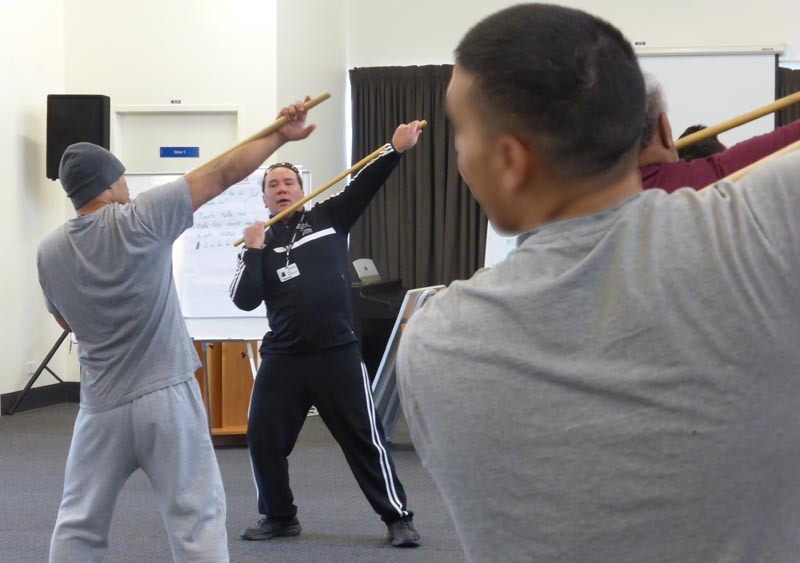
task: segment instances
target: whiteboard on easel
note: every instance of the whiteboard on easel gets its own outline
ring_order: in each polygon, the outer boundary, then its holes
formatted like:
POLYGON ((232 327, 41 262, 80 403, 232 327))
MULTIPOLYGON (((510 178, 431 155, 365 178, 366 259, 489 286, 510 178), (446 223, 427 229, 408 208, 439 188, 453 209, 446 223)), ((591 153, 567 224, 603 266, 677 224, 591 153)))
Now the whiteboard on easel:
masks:
MULTIPOLYGON (((235 306, 229 296, 229 287, 234 275, 239 249, 233 246, 233 242, 242 236, 243 229, 257 220, 266 220, 268 213, 263 204, 261 185, 264 172, 263 167, 194 212, 194 225, 182 234, 173 247, 173 270, 183 313, 191 336, 197 340, 260 339, 268 329, 264 303, 253 311, 242 311, 235 306)), ((147 190, 181 178, 181 174, 125 174, 132 199, 147 190)), ((311 190, 311 178, 309 172, 301 170, 305 190, 311 190)))
POLYGON ((235 272, 239 249, 233 246, 233 241, 241 237, 243 230, 257 220, 263 220, 266 215, 260 189, 260 177, 254 174, 228 189, 219 196, 199 208, 194 214, 194 225, 183 234, 182 255, 181 307, 186 318, 214 318, 263 317, 267 314, 263 304, 252 311, 242 311, 235 306, 229 296, 228 289, 235 272))

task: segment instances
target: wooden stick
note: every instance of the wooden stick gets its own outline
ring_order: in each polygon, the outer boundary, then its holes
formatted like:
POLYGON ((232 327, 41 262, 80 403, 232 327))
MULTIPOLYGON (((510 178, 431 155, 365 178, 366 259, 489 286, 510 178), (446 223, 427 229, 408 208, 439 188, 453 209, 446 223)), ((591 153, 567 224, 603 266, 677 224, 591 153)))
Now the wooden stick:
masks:
POLYGON ((800 92, 796 92, 762 107, 716 125, 701 130, 675 141, 675 148, 679 150, 697 142, 734 128, 764 116, 781 110, 796 103, 800 103, 800 92))
POLYGON ((800 150, 800 140, 793 143, 771 154, 766 156, 744 168, 738 170, 722 179, 699 190, 702 191, 711 187, 717 183, 725 181, 732 182, 736 182, 743 178, 744 176, 758 168, 767 162, 785 155, 792 152, 800 150))
MULTIPOLYGON (((234 150, 252 141, 263 138, 276 131, 288 123, 287 118, 282 116, 270 125, 232 147, 212 160, 216 160, 225 156, 234 150)), ((306 110, 310 110, 331 97, 330 92, 325 92, 304 103, 306 110)))
MULTIPOLYGON (((296 202, 286 209, 277 214, 265 223, 265 230, 275 223, 292 214, 310 200, 316 197, 333 186, 347 176, 359 170, 379 156, 381 152, 385 149, 385 145, 377 149, 367 156, 307 196, 296 202)), ((419 130, 423 129, 427 125, 427 121, 421 120, 419 123, 419 130)), ((239 246, 245 242, 243 237, 234 242, 234 246, 239 246)))

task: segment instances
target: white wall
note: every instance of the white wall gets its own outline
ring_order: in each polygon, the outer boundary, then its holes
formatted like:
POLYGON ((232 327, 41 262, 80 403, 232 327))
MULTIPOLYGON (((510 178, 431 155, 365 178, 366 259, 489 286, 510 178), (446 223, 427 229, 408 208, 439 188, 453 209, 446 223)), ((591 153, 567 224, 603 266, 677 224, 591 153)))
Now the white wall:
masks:
POLYGON ((348 167, 345 143, 345 110, 350 101, 346 99, 347 67, 346 46, 347 0, 277 0, 277 98, 281 106, 307 94, 313 97, 325 91, 331 92, 332 97, 309 113, 308 122, 316 124, 318 128, 309 139, 301 143, 288 144, 278 151, 277 159, 303 165, 312 172, 314 187, 319 187, 348 167))
POLYGON ((110 95, 113 105, 169 105, 171 99, 180 99, 184 105, 240 105, 241 139, 255 133, 273 120, 276 106, 275 0, 143 0, 127 3, 109 2, 105 0, 65 0, 66 93, 93 93, 110 95))
MULTIPOLYGON (((3 172, 3 187, 0 191, 0 207, 3 211, 3 219, 0 223, 0 240, 4 241, 3 285, 0 300, 0 341, 3 349, 0 373, 0 394, 21 389, 27 380, 26 362, 41 360, 61 332, 52 317, 45 311, 36 274, 36 248, 40 240, 66 213, 66 200, 59 186, 45 178, 46 101, 48 93, 57 92, 64 84, 63 50, 64 40, 61 0, 33 0, 29 2, 3 2, 0 6, 0 67, 3 71, 3 85, 0 91, 0 168, 3 172)), ((67 361, 67 346, 52 362, 52 369, 63 376, 67 361)), ((46 372, 39 380, 43 384, 56 383, 46 372)))
POLYGON ((315 183, 321 183, 341 171, 345 161, 343 141, 346 73, 347 67, 344 29, 347 22, 345 0, 171 0, 142 0, 122 11, 119 4, 100 0, 66 0, 66 85, 68 93, 102 93, 112 96, 112 106, 143 105, 168 105, 171 99, 181 99, 183 105, 234 104, 242 107, 240 138, 249 136, 273 120, 279 108, 306 94, 314 96, 324 91, 332 92, 332 98, 312 111, 310 120, 318 125, 318 130, 307 142, 287 145, 272 160, 289 160, 311 168, 315 183))
MULTIPOLYGON (((61 221, 66 211, 66 200, 59 186, 45 178, 46 94, 61 91, 64 83, 63 48, 63 13, 61 0, 32 0, 28 2, 0 2, 0 67, 4 76, 0 96, 0 168, 3 172, 3 187, 0 191, 0 207, 3 211, 3 219, 0 223, 0 239, 5 243, 2 293, 0 335, 3 351, 0 367, 0 394, 21 389, 27 380, 26 362, 41 360, 61 332, 51 316, 45 312, 36 274, 35 255, 39 240, 61 221)), ((67 346, 52 362, 53 370, 63 376, 67 362, 67 346)), ((39 380, 43 385, 56 382, 45 373, 39 380)))
MULTIPOLYGON (((607 19, 622 30, 631 41, 645 41, 648 47, 706 46, 785 43, 787 47, 786 59, 800 60, 800 3, 795 0, 769 0, 733 3, 728 0, 676 0, 672 2, 642 2, 638 0, 578 0, 556 3, 584 9, 607 19)), ((470 27, 489 14, 519 2, 504 0, 481 0, 473 3, 456 0, 407 0, 389 5, 371 0, 350 0, 350 7, 349 66, 370 66, 451 63, 453 51, 460 39, 470 27)))

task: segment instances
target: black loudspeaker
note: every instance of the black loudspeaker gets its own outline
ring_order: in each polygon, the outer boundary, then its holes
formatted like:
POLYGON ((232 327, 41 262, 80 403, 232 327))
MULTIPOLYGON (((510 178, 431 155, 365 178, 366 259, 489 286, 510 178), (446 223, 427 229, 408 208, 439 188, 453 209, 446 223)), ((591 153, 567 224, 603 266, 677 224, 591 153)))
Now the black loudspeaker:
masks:
POLYGON ((62 95, 52 94, 47 96, 47 135, 46 158, 46 176, 55 181, 59 176, 59 166, 62 155, 68 146, 77 142, 90 142, 110 149, 110 97, 102 95, 62 95))

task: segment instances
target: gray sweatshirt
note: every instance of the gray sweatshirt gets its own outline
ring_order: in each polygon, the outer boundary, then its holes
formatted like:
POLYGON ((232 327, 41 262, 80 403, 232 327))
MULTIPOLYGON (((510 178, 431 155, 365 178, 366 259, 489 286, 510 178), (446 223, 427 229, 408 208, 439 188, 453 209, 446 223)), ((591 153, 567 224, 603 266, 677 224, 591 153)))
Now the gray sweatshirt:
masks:
POLYGON ((403 405, 417 450, 445 498, 469 562, 710 563, 793 563, 800 560, 800 153, 761 168, 736 185, 724 182, 705 192, 648 190, 594 215, 549 224, 525 235, 505 261, 441 292, 410 320, 403 336, 397 365, 403 405))

